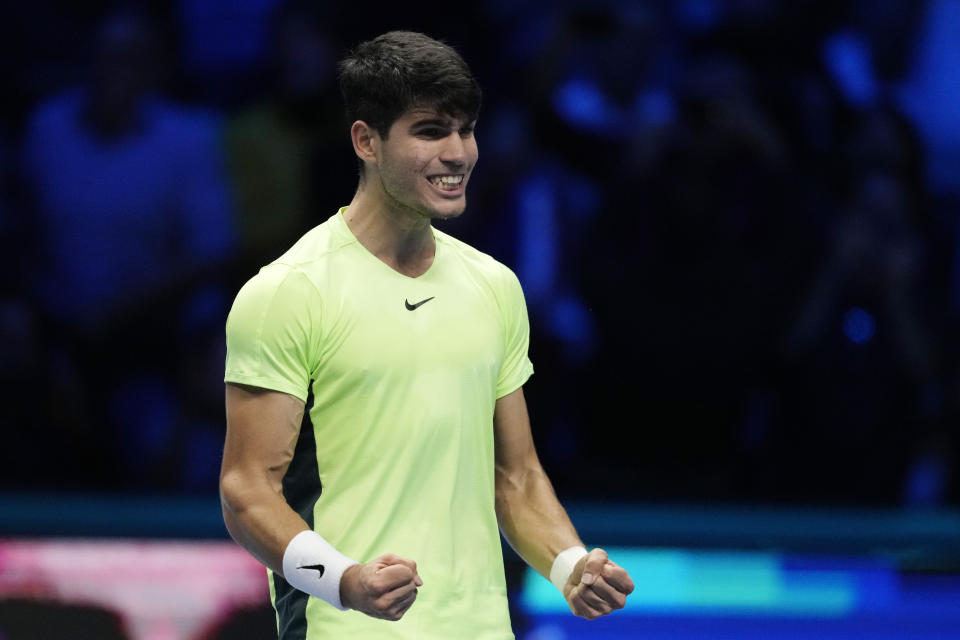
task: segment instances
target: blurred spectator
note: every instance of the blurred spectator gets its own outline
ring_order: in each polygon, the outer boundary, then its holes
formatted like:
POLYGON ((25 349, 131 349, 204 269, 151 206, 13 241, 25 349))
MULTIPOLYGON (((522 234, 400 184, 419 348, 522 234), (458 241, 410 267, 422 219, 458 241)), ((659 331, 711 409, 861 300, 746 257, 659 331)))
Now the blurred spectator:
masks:
MULTIPOLYGON (((53 415, 54 424, 83 422, 76 437, 83 451, 96 451, 91 460, 124 459, 133 475, 171 472, 158 470, 171 449, 177 416, 176 356, 191 337, 208 332, 221 324, 225 297, 215 289, 205 289, 228 258, 233 239, 228 202, 218 163, 214 120, 166 101, 157 95, 161 46, 152 22, 140 13, 124 10, 108 15, 98 28, 90 77, 86 85, 51 98, 35 108, 24 143, 25 171, 40 227, 36 273, 31 274, 48 332, 62 339, 53 358, 53 392, 76 398, 85 405, 76 416, 53 415), (116 450, 98 441, 104 424, 113 425, 116 450), (142 398, 146 404, 129 404, 131 397, 142 398), (138 389, 139 396, 127 395, 130 388, 138 389)), ((84 467, 105 480, 111 471, 84 467)))
POLYGON ((98 332, 144 301, 224 259, 231 246, 229 213, 213 145, 214 125, 209 119, 166 102, 154 95, 159 45, 148 21, 134 13, 113 14, 100 27, 90 85, 52 98, 35 109, 25 143, 26 170, 43 224, 45 262, 39 281, 40 296, 47 313, 69 325, 98 332))
POLYGON ((634 174, 621 174, 606 185, 612 201, 605 209, 592 244, 602 248, 587 267, 592 299, 602 331, 601 370, 631 372, 613 377, 601 388, 594 421, 615 424, 626 409, 636 422, 640 441, 637 464, 622 460, 623 482, 632 475, 657 496, 680 497, 696 486, 710 497, 725 497, 734 492, 740 465, 721 461, 737 459, 737 441, 730 429, 750 388, 762 379, 774 337, 786 321, 783 302, 790 299, 805 243, 798 196, 800 183, 792 174, 792 158, 778 127, 759 99, 751 70, 731 56, 711 51, 688 61, 674 89, 675 119, 664 128, 658 150, 644 163, 632 166, 634 174))
POLYGON ((943 412, 937 390, 940 373, 937 334, 929 316, 937 297, 925 272, 931 264, 931 244, 923 220, 917 187, 904 172, 910 165, 903 132, 889 126, 890 119, 878 114, 864 122, 850 152, 860 172, 854 175, 839 219, 835 222, 834 245, 790 332, 787 347, 789 366, 784 393, 782 447, 791 447, 794 480, 785 480, 790 494, 801 493, 806 499, 827 494, 838 500, 888 502, 897 501, 914 441, 931 428, 943 412))
POLYGON ((352 194, 341 186, 355 182, 355 166, 341 159, 351 157, 348 132, 335 80, 338 50, 316 9, 304 2, 292 2, 282 6, 273 18, 270 33, 270 96, 263 102, 240 113, 229 122, 225 134, 227 165, 235 198, 241 258, 238 264, 239 280, 243 281, 276 257, 294 240, 350 199, 352 194))

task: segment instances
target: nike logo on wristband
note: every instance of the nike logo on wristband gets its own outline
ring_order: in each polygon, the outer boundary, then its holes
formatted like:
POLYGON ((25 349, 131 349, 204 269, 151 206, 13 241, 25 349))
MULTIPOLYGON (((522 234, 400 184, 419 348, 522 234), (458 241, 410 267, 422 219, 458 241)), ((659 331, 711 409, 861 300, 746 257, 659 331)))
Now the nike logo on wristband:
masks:
POLYGON ((300 569, 304 569, 315 570, 319 572, 319 577, 322 577, 325 571, 325 567, 321 563, 316 565, 310 565, 297 567, 300 569))

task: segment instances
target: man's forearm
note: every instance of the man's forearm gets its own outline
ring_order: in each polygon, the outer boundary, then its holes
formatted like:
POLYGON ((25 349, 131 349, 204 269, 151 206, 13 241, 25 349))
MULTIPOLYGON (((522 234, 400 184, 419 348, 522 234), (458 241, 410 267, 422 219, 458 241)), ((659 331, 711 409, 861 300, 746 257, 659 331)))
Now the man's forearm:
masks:
POLYGON ((224 520, 228 531, 235 541, 271 570, 283 576, 283 555, 289 541, 300 532, 309 528, 305 521, 291 509, 282 496, 270 490, 245 487, 242 482, 225 477, 221 484, 221 502, 224 520))
POLYGON ((521 469, 509 471, 497 465, 496 471, 496 510, 500 528, 504 536, 513 548, 524 560, 545 577, 549 578, 551 566, 558 553, 569 547, 582 544, 566 512, 560 503, 549 479, 538 462, 532 462, 521 469))

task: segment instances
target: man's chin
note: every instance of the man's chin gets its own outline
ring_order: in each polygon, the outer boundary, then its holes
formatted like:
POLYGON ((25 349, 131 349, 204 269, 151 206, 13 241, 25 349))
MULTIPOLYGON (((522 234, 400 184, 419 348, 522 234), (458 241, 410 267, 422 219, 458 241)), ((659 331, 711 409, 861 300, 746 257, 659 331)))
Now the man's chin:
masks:
POLYGON ((460 202, 457 207, 447 208, 433 209, 430 216, 434 220, 447 220, 456 218, 463 214, 466 208, 465 202, 460 202))
POLYGON ((433 217, 434 220, 451 220, 460 217, 464 213, 465 207, 456 211, 450 212, 437 212, 433 217))

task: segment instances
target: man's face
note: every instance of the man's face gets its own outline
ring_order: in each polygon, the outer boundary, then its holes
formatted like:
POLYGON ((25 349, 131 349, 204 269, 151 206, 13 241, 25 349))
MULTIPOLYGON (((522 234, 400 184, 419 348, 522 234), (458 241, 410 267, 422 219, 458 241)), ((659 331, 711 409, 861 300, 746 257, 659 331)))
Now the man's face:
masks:
POLYGON ((442 114, 430 108, 414 108, 404 113, 391 127, 387 139, 383 140, 378 158, 379 179, 389 202, 428 218, 448 219, 459 216, 466 207, 465 191, 471 172, 478 158, 478 151, 474 133, 475 122, 442 114))

